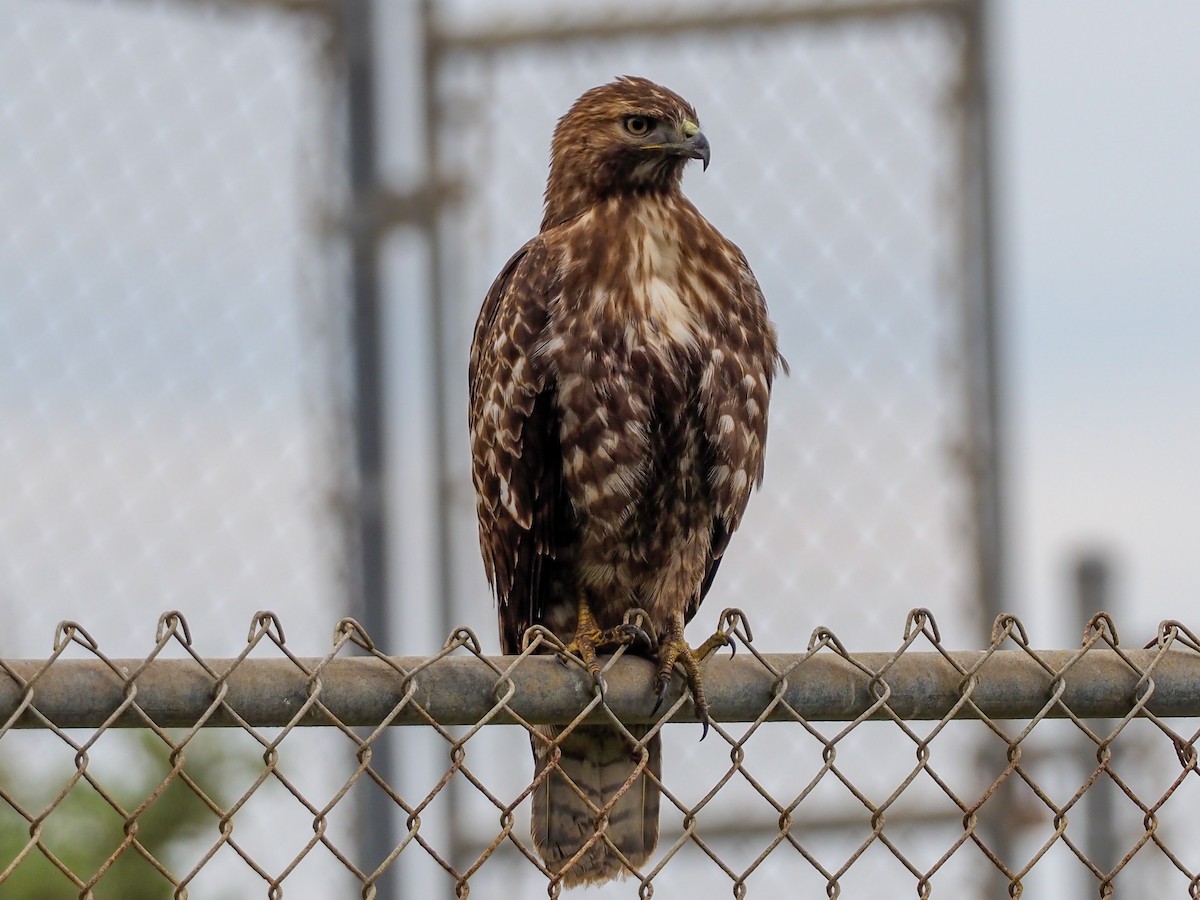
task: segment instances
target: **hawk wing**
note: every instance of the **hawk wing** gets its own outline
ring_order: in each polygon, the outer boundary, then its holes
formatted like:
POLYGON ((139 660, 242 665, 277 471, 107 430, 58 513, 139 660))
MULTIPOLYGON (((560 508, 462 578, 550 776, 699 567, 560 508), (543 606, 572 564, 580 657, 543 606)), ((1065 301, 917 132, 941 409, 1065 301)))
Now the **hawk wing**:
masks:
POLYGON ((545 242, 535 237, 511 258, 490 288, 477 321, 471 351, 469 379, 473 479, 476 488, 480 543, 486 572, 497 598, 502 649, 507 653, 518 653, 523 633, 542 616, 543 584, 559 543, 555 531, 565 524, 561 478, 562 456, 558 441, 558 416, 553 403, 553 385, 538 358, 537 345, 543 334, 557 280, 545 242))
POLYGON ((778 365, 786 372, 788 366, 779 354, 768 318, 764 295, 742 252, 734 245, 728 244, 731 261, 739 276, 736 301, 728 305, 730 319, 721 343, 702 368, 698 398, 703 414, 709 478, 717 509, 705 577, 696 595, 688 605, 685 616, 690 622, 711 586, 733 532, 739 526, 753 488, 762 484, 770 391, 778 365))

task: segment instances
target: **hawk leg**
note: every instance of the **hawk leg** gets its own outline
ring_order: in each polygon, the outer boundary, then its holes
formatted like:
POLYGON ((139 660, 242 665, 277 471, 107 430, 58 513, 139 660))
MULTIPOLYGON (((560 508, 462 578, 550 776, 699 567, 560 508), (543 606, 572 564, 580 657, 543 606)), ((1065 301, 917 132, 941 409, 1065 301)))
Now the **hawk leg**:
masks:
POLYGON ((604 694, 606 687, 601 674, 599 660, 597 654, 600 650, 628 645, 639 640, 649 649, 652 645, 649 637, 644 630, 628 622, 606 630, 599 629, 585 596, 581 595, 578 602, 576 630, 572 639, 565 647, 566 652, 575 654, 581 658, 595 686, 604 694))
POLYGON ((709 655, 723 646, 730 646, 736 653, 736 646, 731 636, 718 630, 695 650, 686 644, 683 617, 681 613, 673 616, 667 629, 660 639, 658 657, 659 664, 656 679, 656 693, 657 699, 652 715, 661 706, 675 664, 679 663, 683 669, 688 687, 692 694, 697 716, 703 727, 701 741, 707 735, 709 727, 708 703, 703 686, 699 664, 709 655))

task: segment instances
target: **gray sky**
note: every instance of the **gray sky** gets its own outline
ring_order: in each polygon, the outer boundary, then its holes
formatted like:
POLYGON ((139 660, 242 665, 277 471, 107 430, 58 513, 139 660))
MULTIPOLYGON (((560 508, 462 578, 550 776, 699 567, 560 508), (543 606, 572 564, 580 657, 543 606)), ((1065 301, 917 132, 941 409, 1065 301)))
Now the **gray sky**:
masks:
POLYGON ((1037 626, 1054 626, 1061 641, 1075 633, 1052 609, 1065 601, 1066 552, 1092 543, 1113 551, 1120 566, 1120 597, 1141 641, 1160 617, 1194 620, 1200 604, 1200 556, 1195 547, 1195 514, 1200 505, 1200 267, 1200 181, 1195 167, 1200 139, 1200 66, 1193 48, 1200 33, 1200 4, 1174 0, 1133 4, 1112 0, 1086 3, 1018 1, 995 4, 999 248, 1005 309, 1014 604, 1037 626))

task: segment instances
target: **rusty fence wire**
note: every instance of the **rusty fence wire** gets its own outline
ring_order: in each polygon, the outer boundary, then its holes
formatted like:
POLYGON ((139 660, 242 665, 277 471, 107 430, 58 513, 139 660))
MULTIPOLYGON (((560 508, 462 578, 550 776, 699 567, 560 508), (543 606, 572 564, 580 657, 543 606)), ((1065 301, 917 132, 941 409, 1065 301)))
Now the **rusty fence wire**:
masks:
POLYGON ((1076 649, 1036 651, 1018 618, 1001 615, 984 650, 951 652, 927 609, 910 612, 898 645, 888 652, 854 653, 829 629, 817 628, 803 652, 761 654, 743 613, 726 609, 720 623, 744 651, 710 658, 704 671, 714 724, 705 744, 678 677, 662 713, 654 717, 650 662, 616 654, 606 663, 604 696, 550 634, 534 628, 521 656, 489 657, 470 628, 458 628, 431 657, 390 657, 350 618, 337 623, 332 647, 322 658, 296 656, 275 613, 257 614, 242 652, 232 659, 205 659, 179 612, 162 615, 152 649, 141 659, 110 659, 81 623, 63 622, 45 659, 0 660, 0 892, 9 897, 373 896, 380 874, 406 855, 432 859, 439 875, 416 892, 423 896, 512 896, 517 867, 555 898, 560 879, 543 867, 528 837, 528 797, 534 786, 526 738, 538 724, 607 721, 681 733, 715 765, 704 784, 674 781, 670 745, 664 754, 662 840, 652 859, 617 887, 623 896, 675 896, 682 868, 704 879, 696 896, 771 896, 785 883, 791 896, 857 896, 856 872, 891 877, 892 896, 967 896, 949 873, 956 867, 1001 877, 1016 898, 1047 869, 1088 882, 1091 896, 1111 897, 1121 884, 1143 896, 1200 896, 1200 767, 1200 639, 1180 622, 1164 622, 1145 648, 1123 645, 1108 614, 1094 616, 1076 649), (421 792, 405 795, 372 769, 372 748, 386 728, 406 725, 428 730, 443 741, 445 770, 421 792), (364 860, 356 853, 347 810, 368 790, 384 792, 405 816, 401 838, 385 859, 364 860), (470 852, 450 851, 432 826, 442 792, 454 780, 485 800, 492 812, 473 824, 470 852), (495 753, 472 754, 477 734, 506 725, 517 749, 500 759, 511 778, 492 780, 495 753), (982 756, 962 779, 951 732, 971 728, 1002 753, 982 756), (737 837, 722 830, 724 797, 741 789, 755 796, 753 812, 739 815, 737 837), (787 729, 792 755, 755 755, 763 731, 787 729), (319 730, 338 735, 338 752, 305 753, 305 736, 319 730), (866 734, 870 770, 889 770, 889 783, 871 783, 852 741, 866 734), (1013 857, 999 857, 989 841, 997 829, 1018 834, 1013 857), (333 792, 311 792, 313 768, 335 771, 333 792), (155 833, 185 818, 194 825, 179 842, 155 833), (273 820, 255 823, 254 807, 268 794, 273 820), (832 817, 829 791, 853 799, 832 817), (1094 842, 1097 823, 1112 831, 1107 850, 1094 842), (119 887, 132 871, 141 894, 119 887), (999 809, 1018 811, 1010 821, 990 820, 999 809), (1102 823, 1092 802, 1107 791, 1102 823), (990 802, 1004 790, 1016 801, 1003 806, 990 802), (131 769, 142 767, 139 788, 131 791, 131 769), (279 795, 294 813, 280 815, 279 795))

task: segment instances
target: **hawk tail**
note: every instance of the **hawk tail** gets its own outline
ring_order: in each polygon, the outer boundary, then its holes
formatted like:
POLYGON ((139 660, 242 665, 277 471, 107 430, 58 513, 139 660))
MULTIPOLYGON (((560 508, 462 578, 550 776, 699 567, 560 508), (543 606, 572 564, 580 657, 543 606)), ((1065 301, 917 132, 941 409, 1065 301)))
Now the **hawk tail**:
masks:
MULTIPOLYGON (((545 769, 553 767, 533 792, 532 837, 545 866, 556 874, 566 869, 563 879, 564 888, 585 883, 599 883, 628 873, 628 869, 609 845, 608 840, 635 866, 642 866, 653 852, 658 841, 660 792, 657 784, 646 775, 647 771, 661 778, 661 739, 657 733, 646 742, 644 751, 635 747, 623 733, 608 725, 580 725, 563 738, 555 726, 538 728, 541 735, 556 740, 561 756, 552 764, 553 746, 534 737, 535 778, 543 775, 545 769), (591 807, 601 810, 611 802, 607 830, 568 869, 566 865, 596 832, 598 815, 591 807), (613 801, 632 777, 628 789, 613 801)), ((639 742, 645 738, 650 726, 628 726, 629 731, 639 742)))

